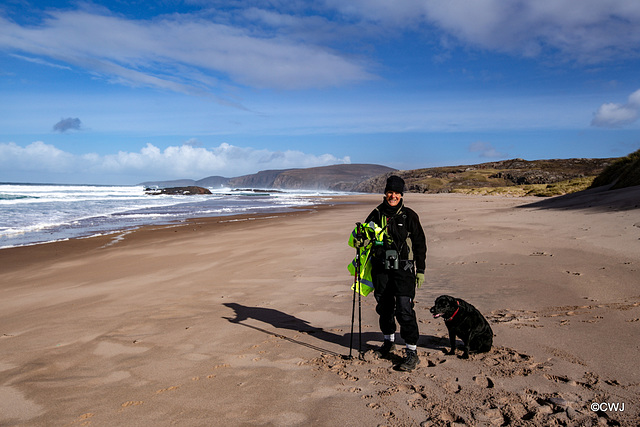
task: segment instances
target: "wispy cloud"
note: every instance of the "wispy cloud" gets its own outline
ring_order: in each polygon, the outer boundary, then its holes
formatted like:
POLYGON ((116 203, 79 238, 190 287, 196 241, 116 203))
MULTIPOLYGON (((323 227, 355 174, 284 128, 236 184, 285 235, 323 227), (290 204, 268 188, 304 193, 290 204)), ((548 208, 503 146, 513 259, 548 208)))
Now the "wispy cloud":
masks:
POLYGON ((402 26, 416 30, 423 28, 432 31, 426 24, 430 24, 443 31, 440 37, 445 48, 457 45, 510 53, 526 57, 554 54, 556 58, 573 60, 583 63, 595 63, 612 59, 635 56, 640 42, 640 2, 625 0, 515 0, 507 2, 500 0, 401 0, 390 2, 383 0, 354 0, 347 2, 336 0, 326 0, 327 3, 347 14, 376 23, 394 27, 402 26))
POLYGON ((42 141, 38 141, 22 147, 14 143, 0 143, 0 169, 5 177, 0 176, 0 181, 23 172, 37 172, 44 175, 49 174, 48 181, 56 182, 56 175, 72 170, 84 176, 87 182, 103 181, 107 183, 135 184, 137 182, 115 182, 123 176, 140 181, 155 179, 170 179, 187 178, 198 179, 214 175, 233 177, 268 169, 303 168, 351 162, 349 157, 338 158, 330 154, 315 155, 295 150, 277 151, 236 146, 224 143, 214 148, 197 147, 190 141, 185 145, 168 147, 163 150, 149 143, 138 152, 129 152, 121 151, 116 154, 100 155, 94 153, 78 154, 68 153, 42 141))
POLYGON ((594 115, 591 124, 592 126, 608 128, 616 128, 631 124, 638 120, 640 116, 640 90, 637 90, 629 96, 627 103, 623 104, 615 103, 606 103, 600 106, 594 115))
POLYGON ((15 54, 11 54, 10 56, 29 62, 31 62, 37 64, 43 65, 54 68, 66 70, 72 70, 72 68, 67 66, 56 64, 45 60, 41 58, 37 58, 29 57, 22 55, 15 54))
POLYGON ((5 49, 27 53, 78 66, 123 83, 158 87, 191 94, 221 91, 225 84, 244 85, 257 88, 293 89, 320 88, 367 80, 374 77, 363 65, 330 49, 289 38, 263 35, 249 29, 213 22, 194 15, 178 14, 150 20, 130 20, 110 14, 84 10, 51 12, 39 26, 23 26, 0 17, 0 46, 5 49))
POLYGON ((190 94, 221 93, 227 84, 272 89, 300 89, 334 87, 377 78, 371 70, 373 59, 354 56, 350 48, 382 35, 393 38, 406 31, 424 32, 441 40, 443 49, 461 45, 525 56, 555 53, 560 57, 588 63, 634 54, 640 42, 640 3, 626 0, 537 0, 515 0, 507 3, 497 0, 420 0, 354 0, 350 1, 326 0, 311 7, 298 2, 276 8, 259 1, 239 1, 223 9, 215 8, 216 2, 196 1, 191 3, 203 8, 197 12, 159 16, 153 19, 128 19, 102 8, 85 6, 77 10, 50 10, 39 25, 22 25, 0 17, 0 47, 29 61, 60 67, 74 65, 121 83, 156 87, 190 94))

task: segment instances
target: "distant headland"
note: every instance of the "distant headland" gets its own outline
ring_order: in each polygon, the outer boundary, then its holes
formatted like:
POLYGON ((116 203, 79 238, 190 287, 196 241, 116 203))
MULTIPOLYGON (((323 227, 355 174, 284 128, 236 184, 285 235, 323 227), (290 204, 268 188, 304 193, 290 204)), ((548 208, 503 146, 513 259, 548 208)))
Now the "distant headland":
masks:
POLYGON ((407 192, 426 193, 505 194, 515 196, 552 196, 572 193, 594 187, 607 186, 618 188, 640 185, 640 150, 623 157, 594 159, 586 158, 536 160, 513 159, 470 165, 450 166, 408 170, 397 170, 386 166, 371 164, 344 164, 313 168, 269 170, 233 178, 212 176, 198 180, 186 179, 167 181, 150 181, 139 184, 161 192, 165 189, 176 187, 178 192, 183 188, 261 188, 287 190, 321 190, 368 193, 382 193, 387 176, 395 174, 405 179, 407 192))

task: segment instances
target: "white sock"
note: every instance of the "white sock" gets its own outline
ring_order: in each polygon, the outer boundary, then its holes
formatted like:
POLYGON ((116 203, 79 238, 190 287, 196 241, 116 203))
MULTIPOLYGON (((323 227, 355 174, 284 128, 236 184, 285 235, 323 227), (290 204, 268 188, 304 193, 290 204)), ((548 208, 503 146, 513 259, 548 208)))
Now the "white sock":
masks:
POLYGON ((389 341, 394 342, 395 340, 395 334, 392 334, 388 335, 384 335, 384 339, 385 341, 389 341))
POLYGON ((408 350, 415 351, 413 352, 417 351, 417 345, 406 344, 406 347, 408 350))

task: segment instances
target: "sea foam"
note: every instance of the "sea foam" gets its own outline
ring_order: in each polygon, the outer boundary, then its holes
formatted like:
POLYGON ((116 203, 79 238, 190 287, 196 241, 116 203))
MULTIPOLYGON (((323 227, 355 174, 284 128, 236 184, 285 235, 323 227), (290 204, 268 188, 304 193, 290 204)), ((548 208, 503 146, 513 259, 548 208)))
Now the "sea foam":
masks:
POLYGON ((191 218, 288 211, 292 208, 320 203, 322 198, 333 193, 293 191, 237 191, 229 189, 212 189, 212 195, 147 195, 142 186, 43 185, 39 184, 0 184, 0 248, 35 244, 110 233, 153 224, 166 224, 191 218))

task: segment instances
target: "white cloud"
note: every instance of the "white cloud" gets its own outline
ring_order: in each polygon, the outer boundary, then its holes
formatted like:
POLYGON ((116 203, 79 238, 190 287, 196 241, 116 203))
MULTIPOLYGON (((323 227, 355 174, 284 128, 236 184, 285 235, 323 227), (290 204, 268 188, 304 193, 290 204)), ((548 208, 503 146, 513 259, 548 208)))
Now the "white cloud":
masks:
POLYGON ((637 109, 640 109, 640 90, 637 90, 629 96, 628 102, 628 106, 629 105, 637 109))
POLYGON ((7 173, 13 170, 31 172, 37 172, 44 170, 54 173, 61 173, 67 170, 74 165, 75 161, 74 156, 45 143, 41 141, 36 141, 24 147, 19 146, 13 142, 9 143, 0 143, 0 168, 5 175, 0 181, 11 181, 11 176, 7 173))
POLYGON ((477 141, 478 142, 471 143, 469 147, 469 151, 479 153, 479 157, 484 158, 490 158, 495 159, 504 158, 508 157, 508 154, 503 152, 498 151, 492 144, 487 142, 477 141))
POLYGON ((49 182, 60 182, 59 177, 64 174, 65 179, 72 179, 74 183, 95 183, 132 184, 146 180, 187 178, 198 179, 214 175, 233 177, 269 169, 302 168, 344 163, 350 163, 349 157, 338 158, 330 154, 315 155, 293 150, 280 151, 260 150, 247 147, 239 147, 224 143, 217 147, 210 149, 190 145, 170 146, 163 150, 149 143, 138 152, 119 152, 115 154, 103 155, 92 153, 77 155, 65 152, 51 145, 38 141, 23 147, 13 143, 0 143, 0 181, 13 181, 12 176, 22 176, 29 173, 38 174, 49 182), (134 182, 122 182, 122 177, 138 180, 134 182))
POLYGON ((637 90, 629 96, 627 104, 610 103, 606 103, 600 106, 594 115, 591 124, 593 126, 609 128, 616 128, 631 124, 638 120, 640 116, 640 90, 637 90))

